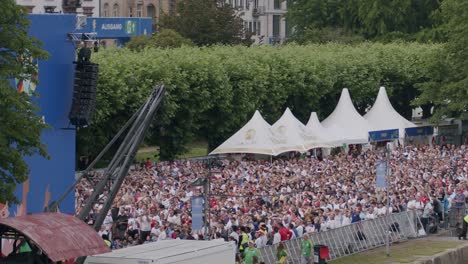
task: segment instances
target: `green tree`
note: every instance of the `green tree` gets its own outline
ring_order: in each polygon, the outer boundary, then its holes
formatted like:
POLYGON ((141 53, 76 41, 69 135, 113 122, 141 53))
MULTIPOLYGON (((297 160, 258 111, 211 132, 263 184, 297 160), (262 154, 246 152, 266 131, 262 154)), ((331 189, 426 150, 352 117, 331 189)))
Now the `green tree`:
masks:
POLYGON ((145 35, 139 35, 141 36, 136 36, 131 38, 126 44, 125 47, 133 51, 140 51, 148 46, 148 44, 150 39, 151 38, 145 35))
POLYGON ((189 39, 183 37, 175 31, 171 29, 163 29, 156 33, 151 37, 145 36, 138 36, 132 37, 130 41, 126 45, 127 48, 133 51, 140 51, 144 49, 149 47, 166 48, 177 48, 183 46, 193 46, 193 42, 189 39))
POLYGON ((153 36, 150 39, 148 45, 152 47, 169 48, 177 48, 185 45, 186 46, 193 46, 193 42, 189 39, 182 36, 177 32, 173 30, 169 29, 162 29, 162 30, 158 32, 153 36))
POLYGON ((343 41, 342 34, 330 34, 329 31, 346 32, 348 35, 357 34, 367 39, 373 40, 377 38, 385 41, 397 39, 412 40, 426 40, 432 35, 425 31, 430 30, 434 25, 433 14, 438 11, 440 5, 439 0, 350 0, 346 1, 336 0, 290 0, 288 10, 286 17, 294 30, 293 37, 304 42, 305 38, 312 37, 310 42, 322 39, 321 34, 332 36, 336 36, 339 41, 343 41), (418 36, 417 32, 424 31, 424 36, 418 36), (311 34, 311 30, 315 30, 315 35, 311 34), (322 33, 322 28, 329 28, 322 33))
POLYGON ((97 151, 105 145, 146 98, 155 84, 164 83, 167 88, 167 93, 146 138, 147 144, 160 146, 161 160, 169 160, 184 152, 184 146, 196 139, 206 139, 211 149, 219 145, 243 125, 258 108, 268 122, 273 123, 280 117, 286 107, 290 107, 295 115, 306 123, 312 111, 317 111, 320 117, 324 118, 333 111, 343 87, 349 88, 354 103, 361 113, 373 104, 380 85, 386 87, 392 103, 398 112, 408 118, 412 117, 409 102, 419 95, 416 84, 432 80, 433 76, 429 66, 443 47, 439 44, 393 43, 387 44, 366 42, 353 45, 347 45, 334 43, 309 45, 259 46, 252 47, 238 46, 183 47, 175 49, 148 48, 136 53, 125 49, 112 49, 101 51, 93 56, 93 60, 100 64, 95 121, 90 127, 79 130, 77 147, 80 155, 95 156, 97 151), (83 146, 92 146, 86 150, 83 146))
POLYGON ((241 18, 236 15, 234 9, 223 1, 205 0, 183 0, 178 3, 176 11, 177 15, 164 15, 161 19, 161 28, 172 29, 180 33, 183 37, 191 39, 198 46, 217 44, 236 44, 243 43, 247 37, 245 36, 243 28, 243 22, 241 18))
POLYGON ((445 0, 442 4, 442 15, 443 23, 440 28, 444 33, 448 41, 444 46, 444 52, 440 53, 433 60, 432 69, 433 78, 429 81, 424 83, 420 86, 422 93, 415 102, 415 104, 425 104, 429 103, 435 105, 435 112, 434 119, 439 119, 445 116, 455 117, 467 111, 468 105, 468 25, 468 1, 462 0, 445 0))
POLYGON ((36 113, 38 109, 31 100, 30 96, 24 93, 18 93, 12 85, 12 79, 25 79, 36 71, 35 64, 31 62, 31 58, 40 59, 47 59, 47 53, 40 49, 40 45, 38 41, 28 36, 27 31, 30 22, 27 18, 23 8, 15 4, 14 0, 2 0, 2 6, 0 10, 0 114, 0 202, 17 202, 14 192, 17 185, 27 180, 29 171, 23 157, 38 154, 47 156, 45 147, 40 140, 41 132, 46 126, 36 113))

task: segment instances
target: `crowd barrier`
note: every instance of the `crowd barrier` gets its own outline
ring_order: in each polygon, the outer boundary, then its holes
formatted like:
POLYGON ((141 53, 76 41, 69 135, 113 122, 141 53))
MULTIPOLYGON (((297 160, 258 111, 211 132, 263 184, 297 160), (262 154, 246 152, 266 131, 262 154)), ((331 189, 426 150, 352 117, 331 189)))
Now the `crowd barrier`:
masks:
MULTIPOLYGON (((386 234, 389 233, 389 239, 391 243, 402 241, 412 238, 418 237, 418 228, 415 223, 419 222, 418 218, 414 212, 401 212, 382 217, 375 219, 362 221, 338 228, 315 233, 308 234, 314 245, 324 245, 328 246, 330 253, 330 260, 332 260, 385 245, 386 243, 386 234)), ((287 263, 301 263, 301 246, 302 238, 295 239, 283 242, 288 253, 288 259, 287 263)), ((267 264, 276 264, 276 245, 266 247, 260 248, 260 259, 267 264)))

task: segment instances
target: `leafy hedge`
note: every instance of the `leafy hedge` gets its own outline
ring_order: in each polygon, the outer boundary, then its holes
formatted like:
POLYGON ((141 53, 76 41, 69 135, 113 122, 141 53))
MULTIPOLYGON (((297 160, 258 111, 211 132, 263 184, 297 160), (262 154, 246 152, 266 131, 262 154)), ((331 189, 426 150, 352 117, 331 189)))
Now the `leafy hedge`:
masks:
POLYGON ((324 118, 334 109, 342 88, 348 87, 357 108, 362 112, 372 104, 381 85, 386 86, 392 101, 398 111, 407 117, 411 115, 410 103, 419 93, 414 85, 430 80, 429 67, 433 57, 443 46, 411 43, 377 44, 365 43, 353 46, 334 44, 300 46, 290 45, 279 47, 262 46, 250 48, 241 46, 230 47, 216 46, 207 48, 147 49, 140 52, 133 52, 127 49, 110 49, 94 54, 93 60, 100 64, 100 71, 97 100, 98 104, 93 126, 79 131, 79 155, 95 155, 116 132, 146 98, 152 88, 159 83, 164 83, 168 90, 163 106, 157 115, 146 142, 161 146, 161 159, 171 159, 183 150, 183 146, 195 138, 205 138, 213 148, 220 143, 243 125, 251 116, 255 109, 259 109, 268 122, 274 122, 288 106, 299 119, 306 123, 311 111, 317 111, 320 117, 324 118))

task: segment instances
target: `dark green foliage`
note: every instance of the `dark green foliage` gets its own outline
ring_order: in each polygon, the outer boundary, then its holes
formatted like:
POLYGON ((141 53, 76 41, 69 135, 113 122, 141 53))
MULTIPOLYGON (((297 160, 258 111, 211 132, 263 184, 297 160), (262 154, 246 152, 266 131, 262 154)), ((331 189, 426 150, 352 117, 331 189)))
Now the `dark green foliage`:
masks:
MULTIPOLYGON (((358 35, 366 39, 382 39, 385 41, 396 39, 409 40, 416 39, 422 41, 427 41, 427 37, 432 35, 431 40, 438 40, 436 35, 425 33, 425 38, 416 35, 421 31, 431 30, 437 21, 434 16, 438 11, 440 5, 439 0, 349 0, 345 1, 341 0, 290 0, 286 17, 291 25, 295 29, 294 38, 301 42, 305 42, 307 36, 312 37, 308 42, 321 42, 323 38, 321 34, 329 35, 330 30, 320 31, 324 28, 338 29, 350 35, 358 35), (310 30, 315 30, 318 36, 310 34, 310 30)), ((341 41, 341 34, 338 34, 336 40, 341 41)))
POLYGON ((445 44, 441 53, 437 54, 437 57, 433 58, 432 67, 430 68, 432 77, 429 81, 420 86, 422 93, 420 97, 416 100, 415 104, 433 104, 436 108, 434 119, 439 119, 445 116, 454 117, 458 116, 467 111, 468 107, 468 10, 468 1, 464 0, 445 0, 442 4, 442 17, 443 23, 439 29, 447 39, 447 43, 445 44))
POLYGON ((166 15, 162 17, 160 27, 166 29, 172 29, 179 33, 184 37, 192 40, 195 44, 200 46, 218 44, 241 44, 250 38, 245 37, 243 29, 243 22, 235 13, 233 9, 228 5, 222 4, 222 1, 204 0, 181 0, 177 7, 177 15, 166 15))

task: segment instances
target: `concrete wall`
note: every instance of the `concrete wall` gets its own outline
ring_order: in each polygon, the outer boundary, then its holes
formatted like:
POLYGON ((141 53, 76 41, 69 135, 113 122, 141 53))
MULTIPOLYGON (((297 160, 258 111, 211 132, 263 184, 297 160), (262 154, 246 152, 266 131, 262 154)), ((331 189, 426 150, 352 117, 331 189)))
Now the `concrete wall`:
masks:
POLYGON ((413 264, 464 264, 468 263, 468 244, 464 244, 462 245, 461 245, 456 248, 450 249, 436 255, 429 257, 413 262, 413 264))

